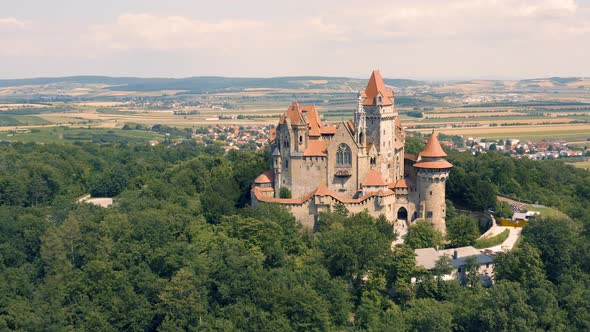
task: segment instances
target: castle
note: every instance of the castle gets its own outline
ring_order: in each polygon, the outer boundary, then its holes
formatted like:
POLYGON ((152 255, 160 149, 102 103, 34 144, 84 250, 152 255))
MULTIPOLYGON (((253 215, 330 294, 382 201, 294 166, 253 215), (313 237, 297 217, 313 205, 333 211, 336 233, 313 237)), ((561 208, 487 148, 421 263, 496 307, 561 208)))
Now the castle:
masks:
POLYGON ((354 120, 335 125, 323 124, 314 106, 294 103, 281 116, 277 127, 270 132, 270 150, 272 154, 272 169, 256 177, 251 191, 252 205, 256 206, 260 202, 273 202, 285 205, 306 228, 313 230, 318 212, 333 208, 338 204, 343 204, 349 212, 356 213, 366 210, 373 216, 383 215, 392 222, 397 230, 401 230, 418 219, 426 219, 440 231, 445 232, 445 183, 452 165, 444 159, 446 155, 433 132, 424 149, 417 157, 404 153, 405 133, 395 107, 393 91, 386 87, 379 71, 374 70, 364 92, 359 93, 357 106, 354 115, 354 120))

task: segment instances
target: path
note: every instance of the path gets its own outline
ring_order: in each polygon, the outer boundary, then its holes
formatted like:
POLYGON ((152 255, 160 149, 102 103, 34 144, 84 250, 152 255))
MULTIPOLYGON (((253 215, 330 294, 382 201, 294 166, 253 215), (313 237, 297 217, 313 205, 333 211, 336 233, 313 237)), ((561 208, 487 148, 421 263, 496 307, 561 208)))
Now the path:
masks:
POLYGON ((394 225, 395 225, 394 228, 397 233, 397 239, 392 243, 392 247, 398 244, 402 244, 404 243, 404 239, 403 238, 407 233, 407 224, 406 220, 397 220, 394 225))
POLYGON ((483 250, 489 250, 496 253, 499 252, 504 252, 512 250, 519 237, 520 237, 522 232, 522 228, 518 227, 509 227, 497 226, 498 234, 502 232, 507 229, 510 231, 508 238, 501 244, 496 246, 482 249, 483 250))

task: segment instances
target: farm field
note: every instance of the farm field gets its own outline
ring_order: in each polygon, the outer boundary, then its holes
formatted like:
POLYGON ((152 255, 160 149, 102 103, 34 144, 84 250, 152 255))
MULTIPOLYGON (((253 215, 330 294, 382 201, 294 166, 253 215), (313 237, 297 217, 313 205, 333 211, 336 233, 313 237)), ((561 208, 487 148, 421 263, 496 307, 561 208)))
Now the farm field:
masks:
MULTIPOLYGON (((87 78, 77 82, 75 77, 62 81, 55 79, 41 79, 0 84, 0 132, 18 128, 39 129, 62 126, 99 128, 108 130, 121 128, 128 123, 147 125, 159 124, 179 128, 192 128, 215 125, 273 125, 292 101, 314 105, 325 122, 336 122, 350 120, 357 105, 357 93, 367 82, 363 79, 328 77, 291 77, 260 79, 210 78, 164 79, 87 78), (174 111, 187 114, 175 115, 174 111)), ((552 78, 517 81, 476 80, 460 82, 430 82, 406 80, 385 80, 394 89, 396 106, 403 124, 410 131, 426 132, 435 128, 444 134, 491 138, 510 137, 531 140, 562 140, 584 142, 590 137, 590 79, 580 78, 563 79, 552 78)))
MULTIPOLYGON (((437 129, 438 132, 450 135, 460 135, 474 137, 483 137, 493 139, 507 138, 507 137, 517 139, 539 141, 543 139, 552 140, 583 141, 590 137, 590 124, 560 124, 558 125, 531 125, 509 126, 486 126, 476 127, 454 128, 443 128, 437 129)), ((418 129, 417 132, 428 133, 432 129, 418 129)))
POLYGON ((50 127, 52 128, 43 128, 33 129, 27 133, 20 133, 0 132, 0 141, 16 141, 25 143, 32 142, 55 143, 95 142, 96 143, 107 143, 117 141, 146 142, 149 140, 163 140, 163 135, 153 132, 133 130, 110 129, 90 128, 50 127))
POLYGON ((590 160, 586 160, 584 161, 575 162, 569 163, 569 164, 575 167, 583 169, 588 170, 590 171, 590 160))

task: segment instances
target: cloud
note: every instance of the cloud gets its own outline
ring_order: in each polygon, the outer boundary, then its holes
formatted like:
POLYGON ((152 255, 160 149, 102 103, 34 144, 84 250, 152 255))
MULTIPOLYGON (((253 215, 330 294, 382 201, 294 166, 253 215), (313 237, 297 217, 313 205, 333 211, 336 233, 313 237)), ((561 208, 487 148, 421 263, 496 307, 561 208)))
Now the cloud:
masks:
POLYGON ((4 26, 21 28, 25 28, 29 26, 30 26, 31 22, 30 21, 22 20, 12 17, 7 17, 3 18, 0 18, 0 27, 4 26))
POLYGON ((110 17, 99 16, 92 23, 78 24, 74 30, 70 21, 46 20, 33 23, 11 17, 0 18, 0 37, 10 48, 0 48, 0 56, 11 56, 12 62, 0 61, 2 72, 44 63, 52 70, 51 60, 57 63, 75 61, 87 70, 136 75, 196 74, 257 76, 303 74, 352 75, 363 76, 367 68, 380 67, 389 75, 424 78, 470 77, 483 75, 532 76, 568 74, 588 75, 587 59, 590 55, 590 3, 586 1, 560 0, 370 0, 299 0, 291 5, 275 1, 268 7, 268 0, 235 3, 228 0, 217 0, 216 5, 182 10, 170 0, 165 13, 140 10, 136 12, 111 12, 110 17), (231 10, 223 10, 231 5, 231 10))
POLYGON ((138 14, 124 14, 119 16, 114 24, 98 26, 92 28, 93 41, 110 49, 126 49, 137 48, 162 50, 175 49, 226 49, 249 43, 255 43, 259 41, 256 33, 264 30, 264 22, 245 20, 233 20, 225 19, 212 22, 192 19, 181 16, 163 16, 142 13, 138 14))
POLYGON ((541 32, 552 31, 555 35, 555 29, 559 27, 561 33, 567 34, 572 31, 584 31, 580 27, 584 25, 588 18, 578 14, 579 8, 574 0, 454 0, 450 1, 390 1, 374 3, 369 7, 357 3, 350 9, 337 10, 314 19, 345 35, 354 36, 362 40, 377 41, 446 39, 509 39, 536 36, 541 32))

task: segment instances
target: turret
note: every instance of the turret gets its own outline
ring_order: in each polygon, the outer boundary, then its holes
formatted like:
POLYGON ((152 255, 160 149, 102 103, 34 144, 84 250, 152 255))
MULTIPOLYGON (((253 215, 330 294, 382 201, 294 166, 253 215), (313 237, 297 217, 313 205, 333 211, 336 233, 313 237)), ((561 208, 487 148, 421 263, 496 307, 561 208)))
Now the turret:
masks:
POLYGON ((282 159, 280 151, 278 147, 277 146, 272 154, 272 165, 274 176, 274 187, 275 197, 278 197, 280 190, 281 183, 282 179, 282 170, 281 172, 282 164, 282 159))
POLYGON ((358 105, 354 115, 355 133, 355 138, 360 148, 359 154, 366 154, 366 130, 367 132, 366 123, 366 114, 362 103, 363 98, 360 92, 358 95, 358 105))
POLYGON ((417 187, 419 195, 419 201, 418 216, 431 222, 435 228, 444 234, 446 231, 446 226, 445 215, 446 211, 445 196, 446 195, 445 186, 452 165, 444 158, 447 156, 440 144, 436 135, 433 131, 423 151, 419 156, 418 161, 413 165, 417 172, 417 187))

